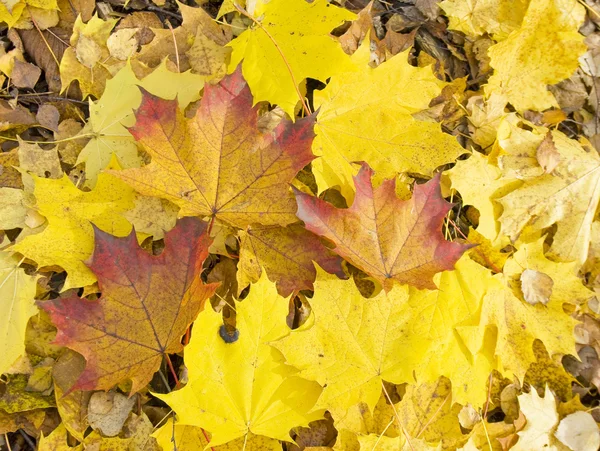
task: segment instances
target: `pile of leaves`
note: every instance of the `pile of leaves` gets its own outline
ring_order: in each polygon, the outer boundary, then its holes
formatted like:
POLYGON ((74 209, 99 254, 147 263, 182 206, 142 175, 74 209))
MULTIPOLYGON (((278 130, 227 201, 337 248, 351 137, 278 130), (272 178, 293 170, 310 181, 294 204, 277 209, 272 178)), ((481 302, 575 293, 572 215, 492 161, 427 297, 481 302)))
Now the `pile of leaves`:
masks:
POLYGON ((600 3, 595 0, 435 0, 390 1, 336 0, 186 0, 13 0, 0 3, 0 145, 0 444, 6 450, 350 450, 553 450, 594 451, 600 447, 600 222, 600 99, 600 3))

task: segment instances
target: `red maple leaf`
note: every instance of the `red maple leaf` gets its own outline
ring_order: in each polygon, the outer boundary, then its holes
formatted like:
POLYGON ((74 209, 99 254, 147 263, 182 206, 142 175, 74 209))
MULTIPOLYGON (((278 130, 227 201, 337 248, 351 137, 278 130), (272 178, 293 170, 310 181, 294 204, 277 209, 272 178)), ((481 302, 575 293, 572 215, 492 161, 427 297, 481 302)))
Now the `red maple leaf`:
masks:
POLYGON ((204 284, 199 278, 211 241, 206 231, 207 225, 196 218, 183 218, 165 237, 165 248, 159 256, 153 256, 138 246, 135 232, 122 239, 95 229, 95 250, 89 266, 96 275, 102 295, 97 301, 74 296, 37 303, 47 312, 58 329, 56 343, 70 348, 82 354, 87 362, 85 369, 71 390, 106 390, 128 379, 132 381, 132 393, 137 392, 149 382, 160 365, 163 355, 182 351, 181 337, 202 309, 206 300, 213 294, 218 284, 204 284))

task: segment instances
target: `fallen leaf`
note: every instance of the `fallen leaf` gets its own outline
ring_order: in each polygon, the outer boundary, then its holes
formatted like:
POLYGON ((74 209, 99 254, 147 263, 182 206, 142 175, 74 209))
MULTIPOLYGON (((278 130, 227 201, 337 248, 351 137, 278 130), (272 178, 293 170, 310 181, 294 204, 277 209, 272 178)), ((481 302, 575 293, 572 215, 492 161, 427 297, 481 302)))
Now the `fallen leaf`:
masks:
POLYGON ((520 28, 514 31, 504 40, 489 48, 489 54, 494 72, 484 90, 488 96, 494 91, 505 94, 517 111, 521 112, 528 109, 538 111, 558 106, 555 98, 547 89, 547 85, 554 84, 570 77, 579 65, 578 59, 586 50, 582 35, 577 32, 585 17, 585 8, 575 0, 531 0, 520 28))
POLYGON ((570 414, 561 420, 555 433, 556 438, 562 443, 567 446, 572 450, 581 451, 597 449, 600 445, 600 432, 597 424, 591 414, 587 412, 580 411, 570 414))
POLYGON ((88 421, 90 425, 94 430, 98 430, 103 436, 112 437, 117 436, 121 431, 125 422, 137 400, 137 396, 127 397, 119 393, 112 391, 107 392, 96 392, 91 395, 88 407, 88 421))
POLYGON ((131 394, 139 391, 150 381, 165 354, 179 352, 182 348, 181 337, 216 288, 215 284, 204 285, 199 278, 210 241, 206 234, 206 224, 192 218, 182 220, 165 238, 165 250, 159 255, 154 257, 139 247, 134 232, 125 238, 118 238, 96 229, 95 249, 90 265, 97 277, 102 296, 96 302, 74 296, 42 302, 38 305, 49 313, 58 330, 56 342, 79 352, 87 359, 86 367, 71 390, 108 389, 121 382, 132 379, 131 394))
POLYGON ((432 278, 435 273, 454 268, 454 264, 469 247, 458 243, 445 241, 441 233, 442 221, 451 207, 441 196, 438 177, 424 185, 416 185, 413 197, 407 201, 401 201, 395 195, 395 179, 384 181, 378 189, 373 189, 371 178, 374 172, 364 163, 361 170, 354 179, 357 194, 351 208, 339 209, 318 198, 296 191, 298 206, 298 217, 305 222, 307 229, 330 240, 336 245, 334 251, 382 283, 388 291, 394 282, 408 283, 417 287, 435 289, 432 278))
POLYGON ((348 408, 362 400, 372 410, 380 397, 383 380, 398 384, 412 380, 412 368, 419 362, 423 353, 427 351, 431 343, 428 337, 412 333, 412 324, 417 313, 408 301, 409 295, 407 287, 395 285, 387 294, 383 292, 369 299, 363 298, 354 284, 339 279, 318 268, 314 297, 309 301, 313 312, 304 325, 272 344, 283 353, 287 362, 300 370, 300 376, 316 381, 325 388, 317 404, 318 408, 348 408))
POLYGON ((313 151, 319 158, 313 162, 313 170, 320 192, 337 185, 347 201, 351 202, 354 195, 352 178, 357 172, 351 163, 367 161, 374 169, 378 182, 405 172, 431 176, 436 168, 454 160, 465 151, 451 135, 443 134, 438 123, 415 120, 411 115, 427 108, 430 100, 439 95, 445 84, 437 79, 430 68, 416 68, 408 64, 406 53, 399 54, 374 69, 368 65, 370 51, 367 39, 352 57, 356 71, 333 76, 326 88, 321 91, 315 91, 315 106, 318 110, 313 151))
POLYGON ((286 297, 295 291, 306 290, 312 290, 316 272, 313 261, 328 272, 345 278, 341 263, 341 259, 323 245, 317 237, 298 224, 285 227, 273 227, 249 228, 241 233, 239 270, 237 274, 238 284, 240 290, 246 287, 249 283, 258 281, 263 269, 270 280, 276 283, 279 295, 286 297))
POLYGON ((312 128, 314 117, 309 117, 296 122, 284 121, 271 133, 261 134, 257 128, 257 109, 252 107, 252 96, 239 71, 214 86, 206 86, 200 107, 192 120, 186 119, 178 109, 176 101, 167 101, 145 93, 140 107, 136 113, 137 124, 130 130, 137 140, 152 157, 151 163, 139 169, 129 169, 111 172, 145 195, 161 197, 169 200, 180 207, 180 216, 209 216, 241 228, 253 223, 268 225, 284 225, 295 222, 295 202, 288 189, 289 184, 298 171, 313 159, 310 147, 313 136, 312 128))
POLYGON ((301 85, 306 78, 312 78, 325 82, 327 78, 345 71, 353 71, 353 66, 341 47, 329 33, 345 21, 354 19, 355 15, 324 0, 316 0, 311 3, 301 0, 273 0, 264 4, 260 11, 254 11, 256 26, 245 31, 229 44, 233 49, 229 66, 230 73, 241 63, 243 75, 252 92, 255 102, 264 101, 279 105, 290 117, 295 118, 294 110, 300 99, 298 95, 301 85), (267 61, 269 70, 263 70, 267 61))
POLYGON ((236 303, 237 321, 237 338, 232 342, 225 341, 219 331, 224 328, 221 315, 210 309, 204 310, 194 325, 195 331, 185 353, 185 364, 189 371, 189 382, 184 388, 166 395, 156 395, 174 409, 181 425, 200 426, 211 434, 210 446, 216 446, 253 435, 268 437, 266 449, 273 447, 272 439, 290 442, 289 432, 292 427, 303 426, 322 417, 324 411, 312 409, 322 389, 317 384, 298 377, 295 369, 285 363, 282 355, 268 344, 290 333, 285 320, 288 310, 288 302, 277 294, 275 287, 263 274, 258 283, 253 285, 247 298, 242 303, 236 303))
POLYGON ((0 352, 2 356, 0 367, 0 374, 4 374, 19 358, 25 354, 25 332, 29 318, 37 313, 37 309, 34 300, 37 276, 27 275, 24 270, 19 267, 22 260, 10 252, 0 250, 0 297, 3 301, 0 328, 1 341, 0 352))

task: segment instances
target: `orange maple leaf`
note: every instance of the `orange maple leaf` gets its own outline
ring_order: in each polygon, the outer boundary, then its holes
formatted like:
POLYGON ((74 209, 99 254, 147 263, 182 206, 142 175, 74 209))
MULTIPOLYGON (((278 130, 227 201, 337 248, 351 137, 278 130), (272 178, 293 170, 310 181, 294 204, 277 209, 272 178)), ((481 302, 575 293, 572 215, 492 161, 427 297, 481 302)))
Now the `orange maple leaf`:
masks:
POLYGON ((257 127, 258 109, 252 107, 253 97, 239 70, 213 86, 207 85, 199 108, 194 118, 188 121, 179 110, 175 100, 164 100, 144 92, 142 103, 136 114, 136 126, 129 130, 153 160, 144 167, 111 172, 143 194, 167 199, 181 207, 180 216, 211 216, 241 228, 253 223, 268 225, 285 225, 295 222, 295 201, 289 190, 289 184, 298 172, 314 158, 311 149, 313 137, 314 115, 292 122, 285 119, 270 133, 261 133, 257 127))
POLYGON ((441 271, 453 269, 455 263, 470 246, 445 240, 442 234, 443 219, 452 206, 441 197, 439 174, 426 184, 416 185, 412 198, 406 201, 399 200, 395 193, 395 179, 385 180, 378 189, 373 189, 371 178, 374 171, 364 162, 362 168, 354 179, 356 194, 353 205, 347 209, 339 209, 320 199, 295 190, 298 207, 297 216, 305 222, 307 229, 330 240, 336 245, 335 252, 382 283, 386 290, 390 290, 394 280, 421 288, 436 289, 432 276, 441 271))

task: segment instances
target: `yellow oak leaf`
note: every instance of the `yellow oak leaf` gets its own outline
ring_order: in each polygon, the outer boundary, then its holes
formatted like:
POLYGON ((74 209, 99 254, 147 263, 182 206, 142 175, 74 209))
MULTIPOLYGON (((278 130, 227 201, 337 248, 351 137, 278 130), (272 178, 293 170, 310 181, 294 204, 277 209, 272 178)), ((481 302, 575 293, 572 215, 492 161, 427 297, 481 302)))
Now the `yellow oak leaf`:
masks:
POLYGON ((121 213, 134 208, 136 195, 135 191, 122 181, 108 174, 101 174, 94 190, 87 192, 79 190, 66 175, 59 179, 49 179, 34 177, 35 185, 34 193, 36 200, 35 210, 47 218, 47 226, 42 232, 27 236, 13 247, 15 251, 34 261, 41 267, 58 266, 67 271, 67 277, 63 290, 75 287, 84 287, 94 283, 97 279, 92 272, 84 263, 91 255, 94 248, 94 236, 92 224, 104 231, 119 237, 127 236, 131 230, 131 225, 121 213))
POLYGON ((187 72, 175 73, 167 70, 166 59, 159 67, 140 81, 136 77, 129 63, 107 82, 103 96, 96 102, 90 102, 90 118, 79 135, 91 138, 79 155, 76 164, 86 163, 86 184, 91 187, 95 185, 98 175, 109 163, 113 154, 118 158, 120 166, 124 168, 139 167, 141 163, 138 153, 138 148, 133 137, 128 130, 135 122, 134 109, 140 105, 143 96, 136 86, 140 86, 152 94, 171 99, 177 98, 181 110, 200 97, 200 92, 204 85, 204 77, 187 72))
POLYGON ((503 41, 490 47, 488 51, 494 72, 485 88, 486 96, 495 91, 505 94, 509 102, 520 112, 528 109, 539 111, 558 106, 556 99, 547 89, 547 85, 557 83, 571 76, 579 65, 578 58, 586 52, 586 46, 583 42, 584 37, 577 32, 585 17, 585 8, 575 0, 531 0, 520 29, 514 31, 503 41))
POLYGON ((345 21, 353 20, 356 16, 349 11, 335 6, 326 0, 316 0, 311 3, 304 0, 272 0, 260 8, 260 16, 255 16, 256 25, 244 32, 229 44, 233 49, 229 66, 229 73, 233 71, 241 61, 243 74, 249 85, 255 101, 268 101, 279 106, 293 118, 295 107, 299 101, 298 91, 302 82, 309 77, 324 82, 333 75, 353 70, 353 65, 338 43, 329 33, 345 21))
POLYGON ((453 168, 447 172, 452 183, 452 187, 459 192, 463 200, 463 204, 475 206, 480 214, 477 232, 493 242, 499 233, 500 225, 498 218, 502 212, 501 205, 494 200, 507 194, 519 185, 519 181, 502 178, 502 171, 496 166, 489 163, 487 157, 478 152, 473 152, 467 160, 459 160, 453 168))
POLYGON ((587 258, 591 236, 591 227, 600 199, 600 158, 596 151, 588 151, 577 141, 569 138, 559 131, 552 131, 551 134, 559 160, 551 174, 544 173, 536 158, 536 142, 541 143, 544 138, 542 134, 521 130, 517 131, 520 141, 512 140, 513 145, 508 147, 503 144, 503 151, 514 159, 509 160, 502 156, 501 164, 506 167, 506 173, 516 166, 520 173, 526 175, 521 186, 498 200, 505 209, 499 219, 501 226, 501 232, 515 241, 526 227, 537 232, 556 223, 557 230, 549 253, 563 261, 575 261, 582 264, 587 258), (518 144, 524 141, 529 141, 528 146, 518 144), (531 171, 525 170, 529 163, 531 171))
POLYGON ((439 5, 449 18, 449 28, 475 37, 487 34, 493 35, 495 40, 501 40, 520 27, 530 0, 444 0, 439 5))
POLYGON ((21 260, 11 252, 5 251, 0 251, 0 284, 1 314, 2 320, 0 324, 0 352, 2 356, 0 360, 0 374, 5 373, 15 362, 18 358, 25 354, 25 335, 26 327, 30 317, 36 314, 38 310, 34 302, 37 276, 27 275, 23 269, 19 267, 21 260))
POLYGON ((495 348, 495 352, 499 359, 503 372, 513 374, 522 380, 531 363, 536 361, 533 344, 536 339, 542 340, 550 355, 558 354, 563 355, 576 353, 575 348, 574 328, 576 321, 563 311, 562 302, 549 302, 546 306, 540 303, 532 305, 516 297, 510 288, 501 283, 502 274, 494 276, 495 282, 490 283, 488 290, 484 298, 481 313, 481 337, 486 327, 493 327, 497 332, 497 340, 495 348))
POLYGON ((335 407, 347 408, 362 400, 372 411, 380 396, 383 382, 402 383, 412 380, 412 371, 431 344, 430 338, 419 333, 418 312, 408 303, 409 293, 407 286, 394 285, 387 295, 383 291, 369 299, 363 298, 353 282, 338 279, 318 268, 314 297, 309 301, 313 312, 305 324, 272 345, 282 351, 288 363, 301 370, 300 375, 311 380, 315 380, 325 387, 316 407, 323 408, 335 407))
POLYGON ((208 434, 199 427, 177 424, 173 425, 173 419, 170 419, 151 435, 157 440, 159 446, 165 451, 171 451, 175 448, 181 450, 203 450, 210 446, 216 451, 237 451, 241 450, 250 451, 281 451, 281 443, 277 440, 262 436, 257 436, 250 433, 247 437, 241 437, 226 444, 214 446, 207 440, 208 434))
POLYGON ((453 136, 443 133, 438 123, 414 120, 412 114, 427 108, 430 100, 440 94, 445 84, 437 79, 430 68, 417 68, 408 64, 406 52, 397 55, 374 69, 369 66, 369 40, 365 39, 352 58, 356 71, 334 76, 324 90, 314 92, 315 108, 319 109, 315 131, 316 135, 313 145, 313 153, 321 157, 313 162, 313 170, 320 192, 337 185, 350 204, 354 196, 354 186, 352 178, 359 171, 352 162, 367 161, 374 170, 377 182, 394 177, 401 172, 416 173, 431 176, 435 168, 452 161, 465 152, 453 136))
POLYGON ((521 244, 517 252, 513 254, 512 258, 508 260, 504 268, 504 273, 506 277, 515 280, 516 289, 518 292, 518 281, 523 273, 528 270, 536 271, 544 274, 550 277, 553 282, 549 302, 562 303, 582 304, 595 294, 583 285, 581 279, 576 276, 579 265, 577 262, 564 263, 557 263, 546 258, 544 254, 544 244, 545 236, 541 238, 533 242, 526 244, 521 244))
POLYGON ((206 308, 194 323, 194 335, 185 350, 185 364, 189 372, 189 382, 184 388, 166 395, 156 395, 171 406, 177 414, 180 424, 202 427, 211 434, 211 446, 218 446, 252 434, 290 442, 289 432, 292 427, 303 426, 322 417, 323 411, 312 409, 321 392, 320 385, 297 376, 297 370, 285 364, 282 354, 268 344, 290 333, 285 320, 288 312, 288 301, 278 295, 275 286, 263 275, 260 280, 251 287, 249 295, 240 303, 236 303, 237 319, 237 331, 232 339, 225 334, 222 315, 206 308))
POLYGON ((76 20, 70 40, 71 45, 66 49, 60 62, 60 71, 62 91, 66 91, 74 80, 78 81, 84 99, 89 95, 99 98, 103 93, 107 79, 111 78, 111 73, 106 63, 110 56, 106 43, 112 30, 117 23, 117 19, 112 19, 105 21, 95 15, 85 24, 79 15, 76 20))
POLYGON ((494 281, 489 270, 471 260, 468 256, 464 255, 456 264, 454 271, 446 271, 435 276, 434 280, 439 290, 419 290, 411 288, 408 303, 418 312, 413 327, 414 332, 431 340, 435 345, 424 352, 414 367, 417 380, 427 382, 434 382, 441 376, 447 376, 452 382, 452 400, 464 404, 469 403, 479 406, 483 405, 487 397, 486 382, 491 371, 496 368, 492 347, 481 346, 481 341, 477 341, 473 344, 466 340, 469 334, 475 332, 483 299, 490 283, 494 281))

